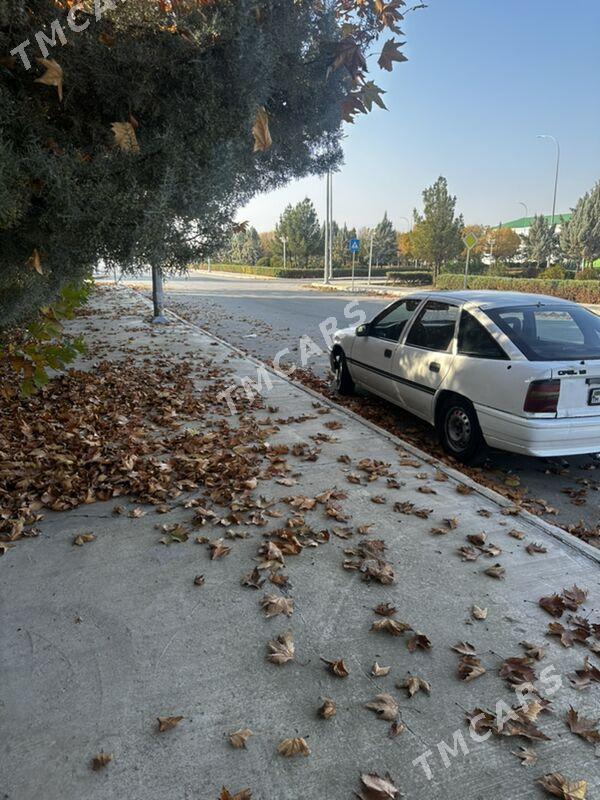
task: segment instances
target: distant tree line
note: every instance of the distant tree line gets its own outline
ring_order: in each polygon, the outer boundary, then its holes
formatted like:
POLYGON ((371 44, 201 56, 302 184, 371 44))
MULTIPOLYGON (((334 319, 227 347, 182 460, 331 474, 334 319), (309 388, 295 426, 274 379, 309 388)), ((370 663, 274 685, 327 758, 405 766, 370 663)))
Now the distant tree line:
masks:
MULTIPOLYGON (((364 267, 372 256, 372 266, 428 269, 434 280, 440 272, 463 271, 466 254, 464 238, 467 233, 475 234, 477 243, 471 252, 471 269, 473 273, 499 275, 510 274, 510 269, 537 274, 544 269, 548 276, 564 277, 565 270, 578 271, 578 277, 600 277, 600 271, 592 269, 593 262, 600 258, 600 181, 578 201, 569 220, 557 216, 554 226, 543 214, 534 217, 527 236, 520 236, 512 228, 500 226, 465 225, 463 216, 456 211, 457 198, 450 193, 446 179, 442 175, 422 193, 422 210, 414 209, 412 229, 407 232, 396 232, 387 212, 375 227, 351 228, 333 221, 333 268, 348 268, 352 260, 348 245, 350 239, 358 238, 362 241, 356 263, 364 267)), ((258 233, 254 227, 245 226, 233 235, 218 257, 224 262, 282 267, 285 242, 286 267, 297 269, 322 267, 324 247, 324 226, 320 223, 312 201, 306 198, 295 205, 288 205, 281 215, 274 231, 258 233)))

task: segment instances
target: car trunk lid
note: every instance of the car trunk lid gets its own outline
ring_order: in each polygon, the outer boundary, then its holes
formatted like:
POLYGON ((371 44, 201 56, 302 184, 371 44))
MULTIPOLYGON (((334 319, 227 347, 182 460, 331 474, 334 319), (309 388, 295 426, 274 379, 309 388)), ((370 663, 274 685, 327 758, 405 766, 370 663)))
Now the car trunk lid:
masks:
POLYGON ((560 379, 561 385, 557 413, 558 417, 600 416, 600 359, 587 361, 568 361, 552 365, 551 372, 552 378, 560 379))

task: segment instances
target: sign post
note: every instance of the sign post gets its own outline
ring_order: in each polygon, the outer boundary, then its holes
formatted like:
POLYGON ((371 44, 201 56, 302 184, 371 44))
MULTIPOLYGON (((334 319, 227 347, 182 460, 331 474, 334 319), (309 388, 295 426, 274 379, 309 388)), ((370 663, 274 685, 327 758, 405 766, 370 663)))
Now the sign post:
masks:
POLYGON ((469 272, 470 254, 472 249, 474 248, 478 241, 478 237, 471 231, 464 236, 462 240, 467 250, 465 270, 464 277, 464 281, 463 288, 467 290, 468 276, 469 272))
POLYGON ((348 247, 352 255, 352 263, 351 286, 351 291, 354 292, 355 266, 355 257, 360 248, 360 239, 356 238, 351 238, 348 243, 348 247))

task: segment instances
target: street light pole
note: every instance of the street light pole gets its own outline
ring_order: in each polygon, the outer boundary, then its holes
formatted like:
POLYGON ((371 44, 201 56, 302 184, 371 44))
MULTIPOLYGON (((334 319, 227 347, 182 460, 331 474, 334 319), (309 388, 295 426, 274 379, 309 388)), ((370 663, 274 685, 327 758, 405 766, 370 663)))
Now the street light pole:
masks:
POLYGON ((554 187, 552 211, 552 224, 554 227, 556 204, 560 159, 560 144, 555 136, 546 134, 537 135, 537 138, 544 139, 551 139, 554 143, 556 147, 556 166, 554 183, 554 187))
POLYGON ((283 245, 283 269, 285 273, 286 267, 286 253, 287 237, 285 236, 281 236, 280 239, 283 245))
POLYGON ((369 255, 368 272, 367 285, 370 285, 371 279, 372 260, 373 252, 373 246, 374 232, 375 231, 371 230, 370 244, 369 255))
POLYGON ((518 204, 522 205, 524 209, 525 215, 524 213, 524 218, 527 219, 528 217, 528 207, 526 203, 522 201, 518 201, 518 204))
POLYGON ((325 285, 329 283, 329 271, 328 267, 329 249, 329 217, 330 195, 330 174, 328 170, 326 174, 326 213, 324 225, 324 277, 323 281, 325 285))
POLYGON ((333 237, 334 233, 333 226, 333 176, 331 172, 329 173, 330 179, 329 204, 329 231, 330 229, 329 238, 329 279, 333 280, 333 237))

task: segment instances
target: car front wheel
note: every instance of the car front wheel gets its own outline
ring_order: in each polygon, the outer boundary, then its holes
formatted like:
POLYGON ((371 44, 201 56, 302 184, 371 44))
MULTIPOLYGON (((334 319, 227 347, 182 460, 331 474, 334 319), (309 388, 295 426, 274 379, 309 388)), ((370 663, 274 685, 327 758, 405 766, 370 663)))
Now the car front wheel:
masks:
POLYGON ((445 451, 460 461, 466 463, 472 462, 476 457, 482 455, 485 447, 483 438, 475 410, 470 402, 458 396, 449 399, 445 402, 440 415, 438 428, 442 445, 445 451))
POLYGON ((334 379, 334 386, 336 391, 341 395, 351 395, 354 391, 354 382, 349 372, 344 352, 342 350, 338 350, 333 353, 332 360, 332 368, 334 379))

